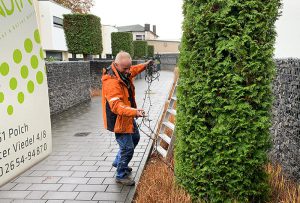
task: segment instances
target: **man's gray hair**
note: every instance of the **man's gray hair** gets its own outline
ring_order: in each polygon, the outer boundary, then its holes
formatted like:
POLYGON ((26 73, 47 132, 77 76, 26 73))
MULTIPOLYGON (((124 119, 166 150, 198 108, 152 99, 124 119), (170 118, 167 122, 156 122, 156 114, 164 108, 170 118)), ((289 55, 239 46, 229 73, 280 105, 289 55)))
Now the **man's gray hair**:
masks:
POLYGON ((132 59, 129 53, 128 53, 124 51, 120 51, 116 56, 115 59, 115 63, 120 64, 121 61, 125 58, 130 60, 131 62, 132 59))

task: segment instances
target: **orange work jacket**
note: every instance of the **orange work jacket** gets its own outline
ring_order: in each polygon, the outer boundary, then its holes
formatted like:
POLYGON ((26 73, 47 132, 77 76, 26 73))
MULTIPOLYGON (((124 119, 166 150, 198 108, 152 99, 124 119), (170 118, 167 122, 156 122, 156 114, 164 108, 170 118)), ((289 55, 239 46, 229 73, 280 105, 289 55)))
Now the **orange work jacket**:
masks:
POLYGON ((133 120, 137 113, 135 98, 135 88, 133 82, 134 77, 140 73, 145 70, 146 66, 143 64, 136 65, 130 67, 130 75, 129 79, 130 83, 130 88, 129 90, 124 81, 121 78, 115 66, 115 63, 111 63, 113 64, 108 68, 103 70, 102 81, 102 101, 103 115, 104 127, 108 130, 117 133, 133 133, 134 129, 133 120), (130 99, 130 89, 131 91, 131 102, 130 99))

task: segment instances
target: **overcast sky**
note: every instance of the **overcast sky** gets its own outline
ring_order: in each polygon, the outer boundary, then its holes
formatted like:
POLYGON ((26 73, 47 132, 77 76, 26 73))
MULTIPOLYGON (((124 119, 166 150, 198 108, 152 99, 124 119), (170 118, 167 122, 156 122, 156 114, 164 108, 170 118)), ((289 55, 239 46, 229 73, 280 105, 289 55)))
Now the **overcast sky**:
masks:
POLYGON ((101 23, 107 25, 113 25, 120 26, 138 24, 144 26, 145 22, 151 24, 151 31, 152 29, 152 25, 157 25, 157 33, 160 39, 180 39, 182 34, 181 27, 183 19, 182 10, 182 0, 116 0, 95 0, 95 5, 90 11, 101 18, 101 23))

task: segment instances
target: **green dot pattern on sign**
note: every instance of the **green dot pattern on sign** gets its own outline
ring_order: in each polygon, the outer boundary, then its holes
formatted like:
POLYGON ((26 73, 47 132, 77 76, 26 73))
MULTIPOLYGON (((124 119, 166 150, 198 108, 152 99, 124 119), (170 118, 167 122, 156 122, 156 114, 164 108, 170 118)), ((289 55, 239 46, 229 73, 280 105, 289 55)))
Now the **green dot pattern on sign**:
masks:
POLYGON ((24 46, 25 50, 27 53, 31 53, 33 48, 33 45, 31 40, 30 39, 26 39, 24 43, 24 46))
POLYGON ((38 43, 39 45, 40 41, 40 35, 38 30, 37 28, 34 32, 34 38, 37 44, 38 43))
POLYGON ((12 105, 10 105, 7 107, 7 111, 8 115, 12 115, 14 110, 12 105))
POLYGON ((31 81, 30 80, 27 84, 27 89, 29 93, 33 93, 34 91, 34 83, 31 81))
POLYGON ((19 92, 18 95, 18 101, 21 105, 24 101, 24 93, 23 92, 19 92))
MULTIPOLYGON (((37 69, 41 62, 45 58, 44 52, 41 46, 39 44, 39 53, 33 54, 34 46, 41 43, 40 34, 38 29, 36 29, 33 35, 34 39, 25 38, 23 46, 24 46, 24 50, 18 49, 14 49, 12 56, 13 62, 17 64, 21 64, 25 53, 32 54, 30 60, 30 64, 33 69, 37 69)), ((2 62, 0 65, 0 76, 7 76, 10 72, 11 66, 6 62, 2 62)), ((46 74, 46 66, 44 66, 44 74, 43 70, 36 73, 36 80, 37 84, 43 84, 46 74)), ((30 73, 28 64, 23 64, 20 69, 20 74, 23 79, 27 79, 30 73)), ((18 81, 16 77, 11 77, 9 81, 9 88, 12 90, 16 90, 18 87, 18 81)), ((31 80, 27 82, 27 90, 30 94, 34 93, 36 84, 31 80)), ((16 96, 17 100, 19 104, 23 104, 26 96, 26 92, 19 92, 16 96)), ((13 115, 15 110, 13 105, 8 105, 6 110, 8 115, 13 115)), ((0 92, 0 104, 4 103, 6 99, 4 92, 0 92)), ((29 3, 32 3, 31 0, 28 0, 29 3)))
POLYGON ((11 90, 15 90, 17 87, 17 82, 16 78, 11 78, 10 81, 10 88, 11 90))
POLYGON ((34 54, 31 58, 31 65, 33 69, 36 69, 38 66, 38 62, 39 64, 38 59, 39 58, 35 55, 34 54))
POLYGON ((25 64, 24 66, 22 66, 20 71, 21 73, 22 78, 25 79, 28 77, 28 72, 29 74, 28 68, 25 64))
POLYGON ((36 79, 38 84, 42 84, 43 82, 44 77, 42 72, 41 71, 37 72, 36 77, 36 79))
POLYGON ((4 93, 2 92, 0 92, 0 103, 3 103, 4 99, 4 93))
POLYGON ((43 59, 44 59, 44 53, 42 48, 40 48, 40 58, 43 59))
POLYGON ((15 63, 19 64, 22 60, 22 54, 20 50, 18 49, 16 49, 13 54, 13 59, 15 63))
POLYGON ((0 69, 0 73, 2 76, 6 76, 9 72, 9 65, 5 62, 1 64, 0 69))

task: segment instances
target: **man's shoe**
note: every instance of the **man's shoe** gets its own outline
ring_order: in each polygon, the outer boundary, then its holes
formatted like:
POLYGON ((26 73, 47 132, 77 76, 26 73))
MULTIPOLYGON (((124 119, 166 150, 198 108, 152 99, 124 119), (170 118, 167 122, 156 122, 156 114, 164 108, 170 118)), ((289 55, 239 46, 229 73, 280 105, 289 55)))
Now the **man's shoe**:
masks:
POLYGON ((135 185, 135 181, 128 177, 122 179, 116 178, 116 182, 122 184, 126 186, 134 186, 135 185))

